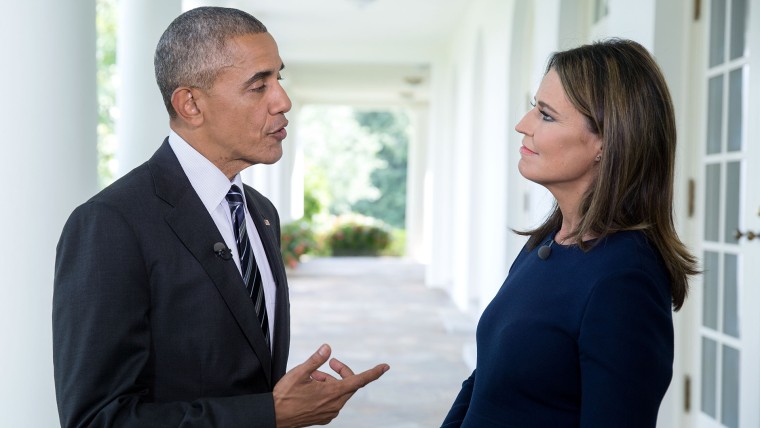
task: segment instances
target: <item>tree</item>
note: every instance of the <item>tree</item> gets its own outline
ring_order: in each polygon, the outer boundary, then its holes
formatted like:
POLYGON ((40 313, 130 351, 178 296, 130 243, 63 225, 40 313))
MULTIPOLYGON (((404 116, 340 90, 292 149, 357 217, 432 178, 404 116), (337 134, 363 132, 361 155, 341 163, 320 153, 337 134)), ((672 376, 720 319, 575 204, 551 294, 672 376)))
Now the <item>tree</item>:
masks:
POLYGON ((115 95, 116 55, 116 35, 117 13, 118 9, 116 0, 96 0, 96 30, 97 90, 99 117, 97 130, 98 140, 98 174, 100 187, 104 187, 114 180, 114 156, 116 149, 113 114, 116 107, 115 95))
POLYGON ((306 186, 319 182, 320 188, 310 190, 317 191, 316 195, 331 214, 338 215, 351 212, 357 200, 376 198, 379 194, 379 190, 372 186, 370 176, 372 171, 381 166, 382 162, 376 156, 381 147, 376 137, 367 133, 355 120, 352 108, 340 106, 309 106, 303 108, 300 118, 301 126, 299 133, 304 145, 306 173, 306 186), (321 188, 322 183, 326 183, 326 189, 321 188))
POLYGON ((377 137, 381 147, 377 154, 377 158, 382 162, 382 166, 373 170, 370 175, 371 184, 380 191, 377 198, 364 198, 352 205, 355 212, 379 219, 394 227, 403 229, 405 224, 406 190, 409 129, 409 120, 406 112, 395 110, 384 110, 382 111, 357 111, 353 114, 360 126, 370 134, 377 137))

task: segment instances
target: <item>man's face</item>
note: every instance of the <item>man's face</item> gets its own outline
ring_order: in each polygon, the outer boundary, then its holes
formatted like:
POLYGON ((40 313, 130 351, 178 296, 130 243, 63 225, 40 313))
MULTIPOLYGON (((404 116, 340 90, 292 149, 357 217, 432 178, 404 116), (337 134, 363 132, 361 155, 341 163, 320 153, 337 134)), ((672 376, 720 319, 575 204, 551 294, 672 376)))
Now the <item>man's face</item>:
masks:
POLYGON ((283 67, 275 41, 269 33, 259 33, 240 36, 227 41, 227 46, 232 64, 222 70, 209 90, 194 90, 194 97, 203 115, 203 139, 201 151, 229 178, 248 166, 259 163, 272 164, 282 157, 282 141, 287 135, 285 128, 288 122, 284 114, 291 109, 291 101, 280 84, 280 71, 283 67))

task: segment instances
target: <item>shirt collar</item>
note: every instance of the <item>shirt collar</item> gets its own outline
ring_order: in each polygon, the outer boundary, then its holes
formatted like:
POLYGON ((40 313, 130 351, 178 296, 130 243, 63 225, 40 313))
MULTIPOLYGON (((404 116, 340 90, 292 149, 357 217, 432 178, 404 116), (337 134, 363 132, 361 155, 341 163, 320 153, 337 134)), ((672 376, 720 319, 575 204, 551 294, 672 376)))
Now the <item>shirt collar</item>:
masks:
POLYGON ((192 186, 209 213, 215 210, 225 198, 233 183, 243 190, 243 185, 239 173, 235 175, 231 181, 209 160, 196 150, 175 132, 171 130, 169 134, 169 143, 192 186))

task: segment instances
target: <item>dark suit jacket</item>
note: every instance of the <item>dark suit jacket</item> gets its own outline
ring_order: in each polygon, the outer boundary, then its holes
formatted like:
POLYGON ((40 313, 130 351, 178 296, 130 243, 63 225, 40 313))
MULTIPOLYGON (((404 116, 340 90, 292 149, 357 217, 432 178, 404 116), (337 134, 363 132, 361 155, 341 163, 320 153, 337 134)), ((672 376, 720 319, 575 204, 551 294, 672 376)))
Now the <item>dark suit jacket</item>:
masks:
POLYGON ((232 260, 224 260, 213 252, 214 244, 224 240, 189 181, 166 140, 152 158, 75 210, 65 226, 57 248, 53 308, 54 373, 60 419, 63 427, 95 426, 274 427, 273 385, 285 374, 289 345, 289 301, 286 277, 279 249, 279 217, 270 201, 246 185, 246 201, 264 245, 276 284, 276 311, 273 352, 268 350, 240 274, 232 260))

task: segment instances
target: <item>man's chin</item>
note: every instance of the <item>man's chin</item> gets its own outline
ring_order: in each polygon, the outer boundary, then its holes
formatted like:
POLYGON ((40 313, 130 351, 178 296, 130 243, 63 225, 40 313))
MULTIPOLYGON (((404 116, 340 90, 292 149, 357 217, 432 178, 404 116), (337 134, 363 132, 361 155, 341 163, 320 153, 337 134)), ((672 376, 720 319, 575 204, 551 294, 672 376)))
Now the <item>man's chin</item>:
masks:
POLYGON ((261 156, 252 163, 255 164, 262 164, 269 165, 273 164, 277 162, 281 159, 283 155, 282 149, 275 151, 264 156, 261 156))

